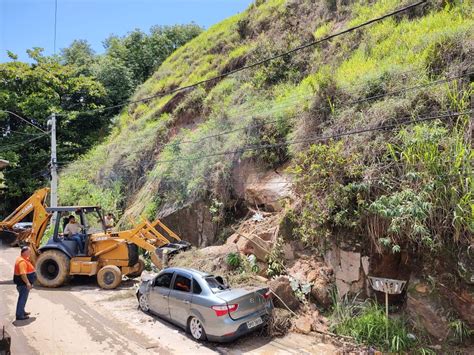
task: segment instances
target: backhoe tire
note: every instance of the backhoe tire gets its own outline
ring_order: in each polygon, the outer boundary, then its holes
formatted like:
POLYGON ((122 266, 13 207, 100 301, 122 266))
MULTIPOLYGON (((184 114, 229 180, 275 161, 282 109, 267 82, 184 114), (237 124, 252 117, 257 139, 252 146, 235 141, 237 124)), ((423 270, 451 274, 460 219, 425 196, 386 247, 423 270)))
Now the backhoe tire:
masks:
POLYGON ((70 269, 70 258, 66 254, 59 250, 47 250, 38 256, 36 263, 37 277, 38 282, 43 286, 53 288, 61 286, 68 280, 70 269))
POLYGON ((138 258, 139 270, 135 272, 131 273, 127 275, 126 276, 130 278, 135 278, 141 276, 141 273, 144 271, 145 267, 145 262, 140 256, 139 260, 138 258))
POLYGON ((121 271, 118 266, 112 265, 107 265, 100 269, 97 275, 97 281, 100 287, 104 289, 114 289, 119 286, 122 280, 122 275, 121 271))

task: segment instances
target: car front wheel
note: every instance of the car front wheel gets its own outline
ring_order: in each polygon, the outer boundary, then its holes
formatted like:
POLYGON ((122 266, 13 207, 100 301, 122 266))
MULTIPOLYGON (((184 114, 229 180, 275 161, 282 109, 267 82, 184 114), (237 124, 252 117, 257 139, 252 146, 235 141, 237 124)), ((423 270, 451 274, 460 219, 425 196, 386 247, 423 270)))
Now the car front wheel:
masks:
POLYGON ((139 305, 140 309, 144 312, 149 312, 149 306, 148 297, 146 294, 142 294, 140 292, 138 297, 139 303, 139 305))
POLYGON ((194 339, 199 340, 204 340, 206 337, 204 329, 201 322, 198 318, 194 317, 192 317, 189 322, 189 330, 194 339))

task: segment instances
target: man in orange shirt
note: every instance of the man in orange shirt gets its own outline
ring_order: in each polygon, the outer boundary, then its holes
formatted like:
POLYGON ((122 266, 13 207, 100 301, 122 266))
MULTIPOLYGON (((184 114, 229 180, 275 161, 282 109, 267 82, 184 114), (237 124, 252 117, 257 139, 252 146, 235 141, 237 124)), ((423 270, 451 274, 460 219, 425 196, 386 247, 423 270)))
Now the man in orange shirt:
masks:
POLYGON ((17 290, 19 294, 16 310, 16 320, 24 320, 29 318, 29 313, 25 311, 25 307, 28 297, 29 293, 36 278, 35 268, 30 260, 30 256, 31 252, 29 247, 26 246, 21 248, 21 255, 17 258, 15 262, 14 273, 14 282, 17 286, 17 290))

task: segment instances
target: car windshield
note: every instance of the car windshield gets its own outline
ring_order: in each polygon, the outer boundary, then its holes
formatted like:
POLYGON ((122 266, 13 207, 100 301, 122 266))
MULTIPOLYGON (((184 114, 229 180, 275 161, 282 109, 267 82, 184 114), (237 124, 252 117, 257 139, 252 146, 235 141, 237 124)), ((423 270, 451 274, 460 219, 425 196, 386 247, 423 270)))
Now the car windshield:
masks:
POLYGON ((220 292, 229 288, 229 286, 225 284, 223 279, 219 276, 209 276, 211 277, 206 277, 205 279, 211 290, 211 291, 215 293, 220 292))

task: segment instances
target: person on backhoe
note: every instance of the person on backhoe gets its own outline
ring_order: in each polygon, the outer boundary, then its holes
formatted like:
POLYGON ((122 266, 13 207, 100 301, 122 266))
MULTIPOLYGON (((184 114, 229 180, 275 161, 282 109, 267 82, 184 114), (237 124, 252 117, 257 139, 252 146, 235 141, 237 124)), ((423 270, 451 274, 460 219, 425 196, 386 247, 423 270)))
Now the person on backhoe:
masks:
POLYGON ((79 253, 82 254, 84 253, 85 245, 85 241, 86 235, 82 233, 83 227, 82 225, 78 223, 73 215, 70 215, 68 224, 65 227, 63 233, 68 239, 74 240, 78 243, 79 249, 79 253))
POLYGON ((28 297, 30 291, 33 286, 32 286, 36 279, 36 271, 34 266, 30 261, 30 256, 31 252, 29 247, 25 246, 22 247, 20 256, 16 259, 14 269, 14 275, 13 280, 16 285, 18 293, 19 293, 16 310, 16 320, 25 320, 29 318, 29 312, 25 312, 25 307, 28 297))
POLYGON ((112 229, 115 225, 115 221, 112 213, 109 212, 104 218, 104 221, 106 229, 112 229))

